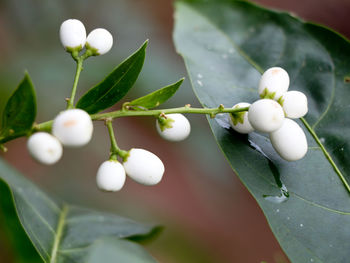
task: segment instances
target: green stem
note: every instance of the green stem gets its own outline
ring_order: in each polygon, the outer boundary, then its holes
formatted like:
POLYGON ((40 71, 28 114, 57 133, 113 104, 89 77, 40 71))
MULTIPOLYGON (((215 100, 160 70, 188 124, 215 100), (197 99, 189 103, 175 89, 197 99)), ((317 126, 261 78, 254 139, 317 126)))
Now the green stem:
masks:
POLYGON ((117 156, 119 156, 125 161, 128 155, 128 152, 120 149, 117 144, 115 137, 112 123, 112 119, 107 119, 106 122, 106 126, 107 126, 110 138, 111 146, 111 151, 110 160, 117 160, 117 156))
MULTIPOLYGON (((111 112, 91 115, 91 120, 105 120, 109 118, 112 119, 121 117, 138 116, 153 116, 157 117, 161 114, 180 113, 206 114, 208 114, 213 117, 217 114, 222 113, 235 113, 249 110, 249 107, 239 108, 226 108, 222 107, 214 108, 193 108, 185 106, 186 107, 173 108, 169 109, 149 110, 145 111, 123 110, 119 110, 111 112)), ((36 124, 33 129, 35 131, 50 131, 53 120, 45 122, 38 124, 36 124)))
POLYGON ((81 71, 83 70, 83 64, 84 58, 82 57, 80 57, 76 59, 77 63, 76 72, 75 76, 72 90, 71 95, 71 96, 68 100, 67 109, 75 108, 74 107, 74 101, 77 89, 77 87, 81 71))
POLYGON ((325 156, 328 160, 344 185, 348 192, 350 193, 350 187, 348 183, 343 175, 337 166, 328 152, 325 148, 324 146, 313 129, 312 128, 304 118, 301 118, 301 120, 310 133, 313 137, 318 145, 319 145, 325 156))
POLYGON ((178 113, 204 114, 208 114, 212 117, 215 117, 216 114, 223 113, 233 113, 237 112, 248 111, 249 107, 235 109, 231 108, 217 107, 219 108, 193 108, 184 106, 186 107, 166 109, 150 110, 145 111, 129 110, 131 111, 119 110, 117 111, 91 115, 91 120, 103 120, 107 118, 114 118, 134 116, 154 116, 156 117, 163 113, 165 114, 178 113))

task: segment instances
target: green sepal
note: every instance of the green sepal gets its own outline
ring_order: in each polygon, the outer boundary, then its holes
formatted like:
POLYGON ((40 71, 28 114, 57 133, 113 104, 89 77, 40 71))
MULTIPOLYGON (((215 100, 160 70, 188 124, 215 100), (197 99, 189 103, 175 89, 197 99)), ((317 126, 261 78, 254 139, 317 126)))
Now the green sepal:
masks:
POLYGON ((3 113, 2 123, 0 133, 0 144, 16 138, 27 135, 31 132, 35 120, 36 114, 36 97, 34 88, 31 80, 27 72, 17 88, 8 100, 3 113))
POLYGON ((239 123, 243 124, 244 122, 244 116, 246 112, 247 111, 243 111, 243 112, 230 113, 230 117, 234 125, 237 125, 239 123))
POLYGON ((284 101, 283 96, 281 96, 277 101, 283 108, 284 101))
POLYGON ((76 61, 77 61, 79 56, 79 52, 83 49, 82 45, 80 45, 78 46, 73 48, 71 47, 66 47, 65 50, 69 53, 71 54, 72 58, 76 61))
POLYGON ((174 127, 172 125, 172 124, 174 121, 174 120, 168 117, 160 116, 159 116, 157 120, 159 125, 159 127, 162 132, 166 129, 174 127))
POLYGON ((276 92, 269 92, 267 88, 266 87, 260 95, 260 98, 263 99, 274 99, 276 94, 276 92))
POLYGON ((100 52, 99 54, 98 49, 94 48, 89 45, 89 43, 87 43, 85 44, 86 50, 86 51, 92 55, 92 56, 96 56, 100 55, 100 52))

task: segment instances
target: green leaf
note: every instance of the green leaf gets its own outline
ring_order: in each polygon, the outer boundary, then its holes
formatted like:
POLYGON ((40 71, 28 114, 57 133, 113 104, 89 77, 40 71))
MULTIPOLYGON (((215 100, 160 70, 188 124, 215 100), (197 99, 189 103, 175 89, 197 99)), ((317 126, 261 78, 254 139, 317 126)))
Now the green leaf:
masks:
POLYGON ((9 99, 5 107, 3 114, 1 129, 0 134, 0 143, 3 143, 9 140, 22 136, 26 135, 30 132, 36 117, 36 100, 35 91, 31 80, 27 72, 25 76, 9 99))
MULTIPOLYGON (((108 236, 112 236, 123 239, 131 239, 134 237, 142 237, 145 239, 150 235, 152 238, 155 229, 160 229, 152 226, 145 226, 130 220, 113 214, 94 211, 88 209, 75 206, 53 199, 46 194, 33 184, 20 175, 1 160, 0 161, 0 207, 6 224, 11 230, 14 237, 14 245, 19 249, 25 245, 30 247, 34 247, 44 262, 48 262, 52 263, 59 262, 83 262, 86 255, 95 249, 95 242, 100 239, 108 236), (25 237, 25 233, 28 235, 29 239, 25 237)), ((91 262, 105 262, 103 257, 98 261, 88 261, 91 262)), ((117 250, 121 248, 117 247, 113 248, 117 250)))
POLYGON ((181 79, 175 83, 169 85, 153 92, 149 94, 134 100, 131 102, 126 105, 128 106, 135 106, 139 108, 150 109, 157 107, 168 100, 169 99, 174 95, 184 80, 184 78, 181 79))
POLYGON ((1 223, 0 227, 6 231, 6 241, 7 239, 10 247, 11 247, 15 262, 28 263, 36 263, 41 261, 41 259, 22 227, 20 222, 15 208, 13 204, 13 196, 11 191, 8 185, 0 179, 0 221, 1 223))
MULTIPOLYGON (((289 72, 291 80, 290 90, 300 90, 308 96, 309 112, 304 120, 316 133, 325 149, 334 161, 336 166, 349 182, 350 176, 350 87, 348 82, 350 70, 350 44, 344 37, 326 28, 313 24, 304 22, 286 13, 267 10, 250 3, 241 1, 207 1, 194 0, 177 2, 176 21, 174 39, 178 51, 184 58, 194 90, 203 106, 216 107, 222 103, 227 107, 243 101, 251 103, 259 99, 257 88, 262 72, 271 66, 281 66, 289 72)), ((278 241, 292 262, 349 262, 350 212, 350 196, 333 167, 318 144, 302 123, 298 121, 306 133, 309 146, 309 150, 305 158, 296 162, 288 162, 281 159, 272 147, 267 135, 255 133, 240 135, 227 128, 227 115, 222 115, 209 122, 218 143, 233 169, 260 205, 278 241)))
POLYGON ((106 237, 96 241, 92 244, 91 248, 84 262, 89 263, 102 262, 101 260, 103 257, 103 263, 127 262, 134 263, 154 263, 157 261, 152 257, 139 245, 135 243, 128 241, 116 238, 110 237, 106 237))
POLYGON ((76 106, 78 108, 82 109, 86 111, 90 114, 96 113, 106 109, 112 106, 123 98, 132 87, 136 81, 143 66, 144 61, 145 57, 145 50, 148 43, 148 39, 138 50, 124 61, 118 66, 101 82, 91 89, 85 94, 81 97, 76 106))

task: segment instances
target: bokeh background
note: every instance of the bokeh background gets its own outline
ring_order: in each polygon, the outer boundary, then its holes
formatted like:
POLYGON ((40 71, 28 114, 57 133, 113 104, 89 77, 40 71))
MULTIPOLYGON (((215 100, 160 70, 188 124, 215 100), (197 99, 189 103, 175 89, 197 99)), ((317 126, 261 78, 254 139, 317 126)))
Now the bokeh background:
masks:
MULTIPOLYGON (((142 222, 157 223, 166 227, 163 233, 146 247, 158 261, 166 263, 268 262, 284 263, 288 261, 272 234, 262 213, 253 199, 234 174, 216 145, 204 116, 188 116, 192 124, 192 133, 186 141, 177 144, 163 141, 157 136, 154 119, 133 117, 118 120, 114 124, 119 145, 126 150, 132 147, 146 148, 160 156, 166 167, 164 179, 159 185, 152 187, 140 186, 129 179, 121 192, 110 194, 99 192, 95 184, 95 176, 98 165, 108 158, 109 138, 103 123, 96 123, 94 137, 89 145, 80 149, 65 149, 63 158, 56 166, 46 167, 35 163, 27 153, 24 137, 7 144, 9 151, 1 156, 49 193, 68 202, 100 210, 107 210, 142 222)), ((24 70, 28 70, 36 87, 38 103, 38 123, 50 119, 66 106, 64 98, 69 96, 75 68, 74 62, 61 46, 58 35, 59 25, 67 18, 77 18, 84 23, 88 32, 97 27, 106 27, 113 35, 116 41, 112 51, 103 56, 91 58, 86 61, 79 85, 79 95, 97 83, 118 64, 146 40, 150 40, 144 67, 139 79, 124 101, 130 100, 171 83, 187 75, 181 58, 176 54, 172 41, 173 13, 173 0, 167 0, 23 0, 0 0, 0 110, 4 109, 4 104, 23 76, 24 70)), ((348 17, 350 10, 350 1, 344 0, 258 0, 260 4, 290 11, 306 19, 332 27, 346 36, 350 36, 348 17)), ((164 107, 182 106, 188 103, 199 106, 187 79, 178 92, 164 107)), ((0 262, 13 263, 16 256, 9 246, 3 231, 0 226, 0 262)))

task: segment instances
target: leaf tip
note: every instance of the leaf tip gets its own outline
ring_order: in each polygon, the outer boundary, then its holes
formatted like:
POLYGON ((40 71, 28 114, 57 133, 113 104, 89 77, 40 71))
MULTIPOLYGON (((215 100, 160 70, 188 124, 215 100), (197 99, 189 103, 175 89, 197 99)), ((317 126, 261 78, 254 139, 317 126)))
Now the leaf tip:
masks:
POLYGON ((144 43, 142 45, 141 49, 146 49, 147 45, 148 47, 149 39, 146 39, 144 43))

